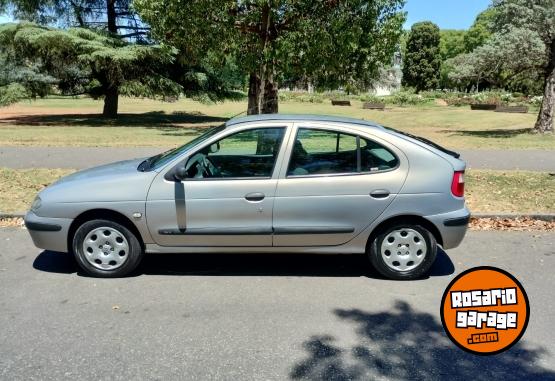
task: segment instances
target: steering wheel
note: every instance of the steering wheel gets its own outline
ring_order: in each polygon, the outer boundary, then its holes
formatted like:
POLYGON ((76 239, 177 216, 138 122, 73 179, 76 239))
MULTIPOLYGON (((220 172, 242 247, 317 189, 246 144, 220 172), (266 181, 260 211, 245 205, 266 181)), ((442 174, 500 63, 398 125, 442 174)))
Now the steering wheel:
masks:
POLYGON ((221 173, 219 169, 213 164, 208 155, 204 155, 203 162, 203 166, 205 171, 209 178, 210 177, 221 177, 221 173))
POLYGON ((206 154, 200 152, 193 155, 188 161, 185 168, 188 174, 191 169, 196 169, 196 174, 190 177, 199 178, 203 178, 218 177, 220 172, 217 167, 215 167, 206 154))

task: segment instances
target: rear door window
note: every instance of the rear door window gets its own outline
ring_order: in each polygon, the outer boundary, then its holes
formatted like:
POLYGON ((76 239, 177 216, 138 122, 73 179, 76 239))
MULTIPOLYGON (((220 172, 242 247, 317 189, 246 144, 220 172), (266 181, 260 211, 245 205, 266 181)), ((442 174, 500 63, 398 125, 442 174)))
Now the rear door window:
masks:
POLYGON ((289 176, 345 174, 385 170, 395 168, 398 163, 397 158, 387 149, 381 145, 371 140, 343 132, 308 128, 299 128, 297 134, 292 151, 287 174, 289 176))

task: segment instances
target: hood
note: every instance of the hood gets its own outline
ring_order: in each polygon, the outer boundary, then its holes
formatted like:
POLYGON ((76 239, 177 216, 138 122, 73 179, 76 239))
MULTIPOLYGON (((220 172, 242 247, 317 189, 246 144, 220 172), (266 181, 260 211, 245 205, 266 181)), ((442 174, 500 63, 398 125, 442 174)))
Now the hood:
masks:
POLYGON ((139 159, 125 160, 90 168, 78 171, 69 175, 63 177, 51 185, 56 185, 74 181, 81 181, 89 179, 94 180, 95 178, 126 175, 130 173, 138 172, 137 168, 139 165, 145 158, 141 158, 139 159))
POLYGON ((152 181, 157 174, 156 172, 142 172, 137 170, 138 165, 145 159, 135 159, 117 162, 76 172, 62 178, 49 186, 39 193, 43 203, 53 202, 58 203, 97 202, 137 201, 146 199, 146 195, 152 181))

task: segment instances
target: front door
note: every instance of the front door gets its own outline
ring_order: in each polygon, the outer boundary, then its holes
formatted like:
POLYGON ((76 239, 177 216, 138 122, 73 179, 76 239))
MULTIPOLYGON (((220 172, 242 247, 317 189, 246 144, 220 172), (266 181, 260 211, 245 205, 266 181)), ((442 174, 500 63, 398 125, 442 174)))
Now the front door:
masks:
POLYGON ((277 126, 269 126, 246 129, 233 133, 207 145, 191 155, 185 165, 187 178, 180 182, 171 183, 165 180, 155 186, 165 186, 167 197, 161 197, 159 190, 151 190, 147 204, 147 216, 149 228, 156 243, 165 246, 202 246, 206 247, 231 246, 272 246, 272 213, 277 183, 277 173, 274 177, 274 171, 287 127, 277 126))
POLYGON ((346 243, 357 235, 381 214, 392 201, 401 188, 406 176, 406 166, 399 166, 399 160, 395 154, 375 141, 350 133, 346 130, 307 126, 302 126, 293 130, 287 168, 282 168, 274 205, 274 246, 328 246, 346 243))

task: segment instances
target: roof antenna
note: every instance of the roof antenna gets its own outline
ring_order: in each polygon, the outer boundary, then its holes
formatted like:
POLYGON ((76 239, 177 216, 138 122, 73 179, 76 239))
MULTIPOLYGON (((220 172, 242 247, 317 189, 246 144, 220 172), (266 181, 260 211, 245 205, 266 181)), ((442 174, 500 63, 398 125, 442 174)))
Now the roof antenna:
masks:
POLYGON ((241 112, 237 114, 236 114, 229 118, 231 119, 235 118, 243 114, 247 113, 248 110, 246 110, 241 112))

